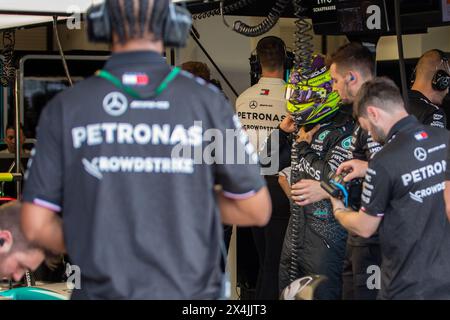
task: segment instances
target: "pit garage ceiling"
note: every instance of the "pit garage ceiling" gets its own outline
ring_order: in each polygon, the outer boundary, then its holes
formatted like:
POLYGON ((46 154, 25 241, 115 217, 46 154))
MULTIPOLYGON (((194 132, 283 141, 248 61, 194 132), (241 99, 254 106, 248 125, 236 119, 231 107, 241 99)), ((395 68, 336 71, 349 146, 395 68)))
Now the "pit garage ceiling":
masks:
POLYGON ((101 2, 103 0, 37 0, 2 0, 0 3, 0 29, 8 29, 31 25, 44 23, 52 21, 52 16, 55 15, 63 17, 68 16, 77 11, 80 12, 85 12, 90 5, 101 2))
MULTIPOLYGON (((0 30, 45 23, 49 22, 53 20, 52 16, 55 15, 60 16, 62 20, 63 18, 69 16, 75 12, 83 13, 93 4, 101 3, 105 0, 0 0, 0 30)), ((171 0, 174 2, 190 2, 185 0, 171 0)))

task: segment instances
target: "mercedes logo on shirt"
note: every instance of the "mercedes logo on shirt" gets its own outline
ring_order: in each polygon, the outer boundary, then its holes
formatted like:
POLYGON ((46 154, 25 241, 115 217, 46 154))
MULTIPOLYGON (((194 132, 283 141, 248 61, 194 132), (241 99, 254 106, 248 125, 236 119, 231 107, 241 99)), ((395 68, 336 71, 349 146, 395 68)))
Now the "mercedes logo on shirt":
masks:
POLYGON ((105 96, 105 97, 103 101, 103 107, 106 113, 107 113, 112 116, 119 116, 123 115, 126 111, 128 107, 128 101, 124 94, 123 94, 119 92, 112 92, 105 96))
POLYGON ((426 160, 427 158, 427 151, 423 148, 419 147, 414 150, 414 155, 416 159, 422 162, 426 160))
POLYGON ((254 109, 258 107, 258 102, 254 100, 249 103, 249 107, 252 109, 254 109))

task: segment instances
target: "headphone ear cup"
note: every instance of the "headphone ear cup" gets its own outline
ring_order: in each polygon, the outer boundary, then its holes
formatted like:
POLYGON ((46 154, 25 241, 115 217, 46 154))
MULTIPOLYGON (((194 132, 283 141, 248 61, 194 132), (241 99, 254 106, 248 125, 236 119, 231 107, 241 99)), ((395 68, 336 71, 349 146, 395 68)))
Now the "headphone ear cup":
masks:
POLYGON ((111 23, 107 11, 106 0, 103 4, 91 6, 87 12, 87 28, 88 38, 90 42, 99 43, 111 43, 112 39, 111 23))
POLYGON ((438 70, 435 74, 432 80, 432 88, 435 90, 439 91, 443 91, 447 90, 450 86, 450 75, 446 72, 443 70, 438 70))
POLYGON ((249 57, 250 62, 250 66, 251 70, 250 71, 251 81, 251 85, 252 85, 256 84, 261 76, 262 70, 257 54, 252 54, 250 58, 249 57))
POLYGON ((178 48, 186 46, 187 41, 192 24, 192 18, 190 12, 186 9, 182 7, 169 3, 169 12, 164 23, 163 42, 166 47, 174 47, 178 48))
POLYGON ((416 74, 416 68, 414 68, 413 72, 411 74, 410 81, 410 85, 413 86, 415 82, 416 74))
POLYGON ((285 70, 289 70, 289 71, 294 67, 295 55, 293 52, 287 51, 286 50, 285 65, 285 70))

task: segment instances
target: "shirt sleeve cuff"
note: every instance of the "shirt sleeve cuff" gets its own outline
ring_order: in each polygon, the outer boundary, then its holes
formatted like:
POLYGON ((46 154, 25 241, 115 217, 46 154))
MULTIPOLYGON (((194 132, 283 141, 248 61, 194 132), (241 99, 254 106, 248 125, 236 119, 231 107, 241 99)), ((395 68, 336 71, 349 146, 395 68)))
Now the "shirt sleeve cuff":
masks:
POLYGON ((222 190, 223 195, 227 198, 235 200, 244 200, 248 199, 252 197, 266 185, 263 179, 261 183, 258 187, 257 187, 247 192, 234 192, 228 191, 225 189, 222 190))
POLYGON ((54 212, 58 212, 58 213, 62 211, 62 209, 60 205, 56 204, 46 200, 42 199, 36 197, 31 199, 24 198, 24 202, 32 203, 33 204, 43 208, 48 209, 54 212))
POLYGON ((371 216, 378 217, 384 217, 384 213, 374 210, 369 209, 371 208, 367 208, 363 206, 361 207, 361 211, 371 216))

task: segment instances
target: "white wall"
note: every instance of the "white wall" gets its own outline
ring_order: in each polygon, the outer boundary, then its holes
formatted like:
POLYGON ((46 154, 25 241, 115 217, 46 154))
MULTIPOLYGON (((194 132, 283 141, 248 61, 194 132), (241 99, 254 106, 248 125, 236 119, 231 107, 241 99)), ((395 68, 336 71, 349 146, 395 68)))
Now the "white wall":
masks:
MULTIPOLYGON (((252 44, 253 40, 233 32, 224 25, 220 17, 213 17, 208 19, 195 21, 194 24, 200 35, 200 41, 203 46, 228 79, 239 94, 250 86, 249 63, 248 59, 254 47, 252 44)), ((176 65, 191 60, 202 61, 208 64, 212 74, 212 78, 218 79, 221 83, 227 96, 234 105, 235 96, 216 70, 191 37, 190 39, 187 48, 180 50, 176 60, 176 65)), ((227 17, 227 21, 230 23, 234 22, 239 17, 227 17)), ((240 17, 245 23, 252 23, 253 18, 244 18, 240 17)))
MULTIPOLYGON (((437 48, 447 52, 450 51, 450 26, 445 26, 446 27, 429 28, 428 33, 424 34, 410 35, 404 35, 403 40, 404 52, 405 58, 416 58, 421 56, 425 52, 431 49, 437 48)), ((398 53, 397 40, 396 36, 388 36, 381 38, 378 44, 377 57, 378 60, 389 60, 398 59, 398 53)))

